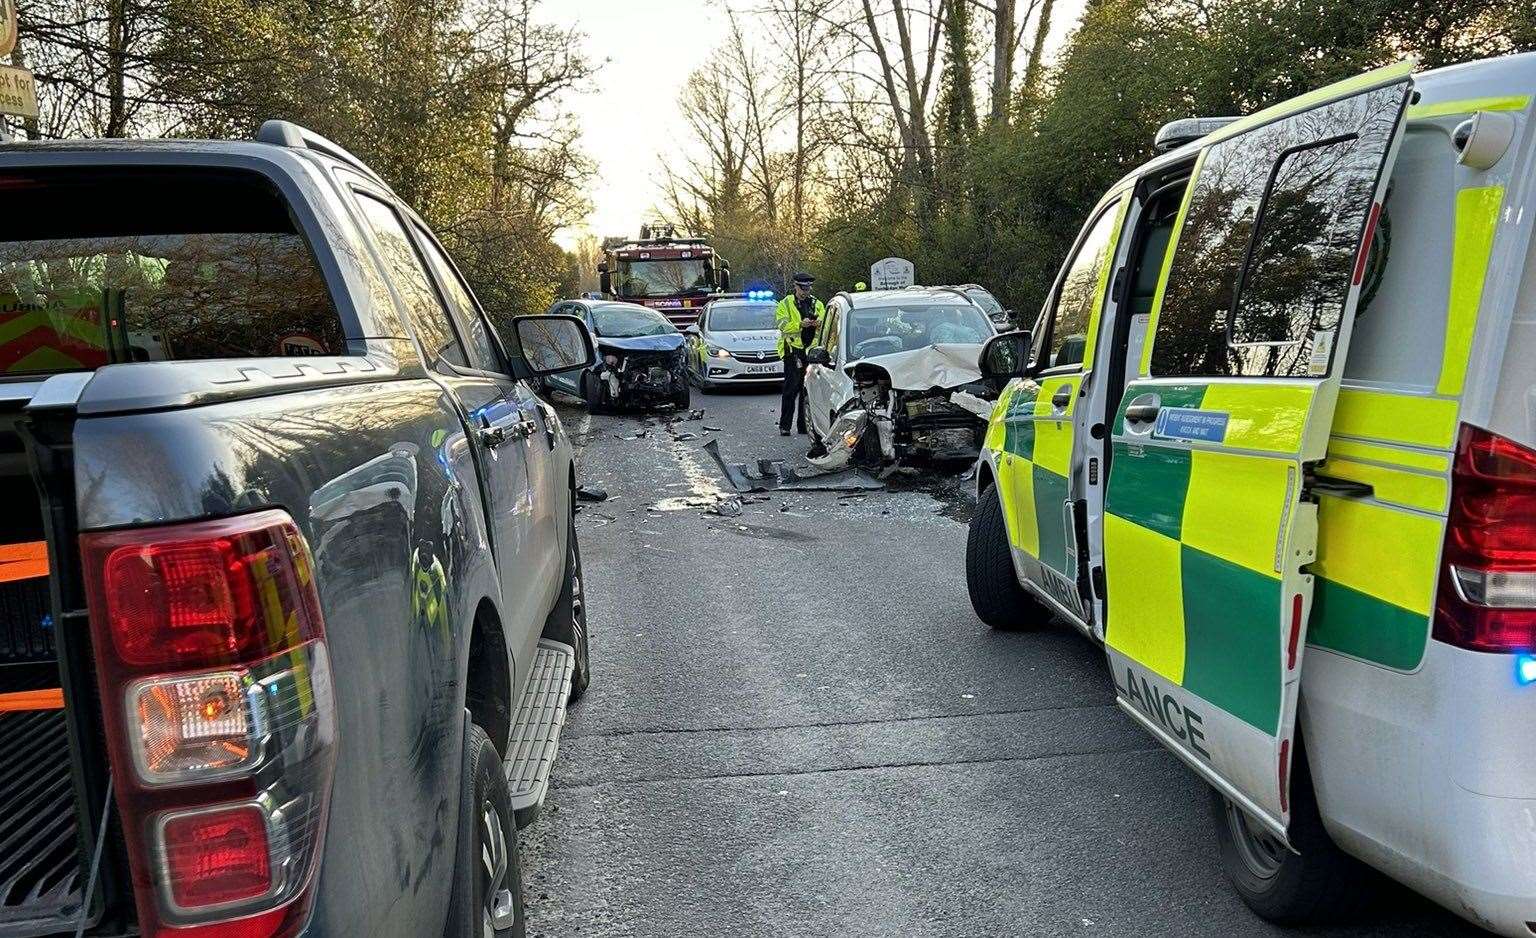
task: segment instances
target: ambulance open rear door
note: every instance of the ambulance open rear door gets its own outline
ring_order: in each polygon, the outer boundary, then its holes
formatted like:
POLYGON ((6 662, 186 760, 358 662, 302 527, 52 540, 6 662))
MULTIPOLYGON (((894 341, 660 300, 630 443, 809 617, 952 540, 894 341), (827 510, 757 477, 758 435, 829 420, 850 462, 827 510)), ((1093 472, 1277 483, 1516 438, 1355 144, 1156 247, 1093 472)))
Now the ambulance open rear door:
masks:
POLYGON ((1161 273, 1137 379, 1129 383, 1113 421, 1113 446, 1105 513, 1106 647, 1121 706, 1255 819, 1282 839, 1289 821, 1288 777, 1294 746, 1297 699, 1317 537, 1317 507, 1308 493, 1310 467, 1323 459, 1363 276, 1412 89, 1411 61, 1351 79, 1247 117, 1210 136, 1197 159, 1161 273))

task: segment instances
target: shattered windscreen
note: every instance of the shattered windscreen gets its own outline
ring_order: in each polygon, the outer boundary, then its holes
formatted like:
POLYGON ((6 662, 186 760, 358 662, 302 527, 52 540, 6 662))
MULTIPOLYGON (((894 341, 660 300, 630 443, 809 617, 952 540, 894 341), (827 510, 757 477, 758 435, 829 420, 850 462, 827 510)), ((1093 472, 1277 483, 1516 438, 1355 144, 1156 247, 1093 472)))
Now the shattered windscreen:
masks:
POLYGON ((850 360, 919 349, 938 344, 981 344, 994 334, 989 319, 974 306, 940 305, 862 308, 851 310, 846 321, 846 334, 850 360))

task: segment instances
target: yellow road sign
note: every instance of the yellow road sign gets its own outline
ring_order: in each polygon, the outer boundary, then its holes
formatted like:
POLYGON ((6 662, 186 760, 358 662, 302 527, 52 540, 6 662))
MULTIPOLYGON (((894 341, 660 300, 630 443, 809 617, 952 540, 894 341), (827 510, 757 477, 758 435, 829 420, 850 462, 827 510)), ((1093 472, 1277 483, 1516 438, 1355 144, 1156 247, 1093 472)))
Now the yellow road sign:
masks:
MULTIPOLYGON (((31 72, 25 69, 7 66, 0 66, 0 114, 4 114, 36 119, 39 115, 35 81, 31 72)), ((0 0, 1 4, 7 0, 0 0)))

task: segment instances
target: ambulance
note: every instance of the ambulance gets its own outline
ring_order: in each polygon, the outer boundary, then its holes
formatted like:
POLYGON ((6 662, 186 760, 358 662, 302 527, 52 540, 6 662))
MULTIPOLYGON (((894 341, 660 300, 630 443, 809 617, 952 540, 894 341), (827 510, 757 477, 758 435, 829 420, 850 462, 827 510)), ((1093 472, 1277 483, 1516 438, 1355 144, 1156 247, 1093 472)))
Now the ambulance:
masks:
POLYGON ((1533 251, 1536 55, 1519 55, 1419 73, 1411 61, 1382 68, 1242 118, 1190 119, 1162 128, 1158 156, 1115 184, 1088 217, 1033 329, 995 336, 981 352, 981 370, 1001 393, 988 425, 967 552, 967 584, 978 616, 995 628, 1029 627, 1059 616, 1104 646, 1120 707, 1210 784, 1220 854, 1236 891, 1262 917, 1291 924, 1333 916, 1359 899, 1372 866, 1488 930, 1510 936, 1536 935, 1536 261, 1533 251))

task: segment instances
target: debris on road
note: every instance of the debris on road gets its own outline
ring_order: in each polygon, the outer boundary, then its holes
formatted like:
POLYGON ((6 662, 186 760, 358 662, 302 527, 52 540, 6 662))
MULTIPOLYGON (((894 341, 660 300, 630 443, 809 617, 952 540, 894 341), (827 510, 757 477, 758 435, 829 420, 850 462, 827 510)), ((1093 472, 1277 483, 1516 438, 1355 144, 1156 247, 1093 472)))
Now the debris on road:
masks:
POLYGON ((733 517, 741 515, 743 511, 743 500, 738 496, 725 496, 714 505, 706 509, 706 513, 728 517, 733 517))
POLYGON ((602 502, 608 500, 609 496, 608 492, 604 489, 593 486, 581 485, 577 487, 576 494, 578 500, 588 502, 602 502))
POLYGON ((774 490, 797 491, 868 491, 884 488, 883 483, 861 470, 844 470, 835 472, 805 471, 786 465, 783 460, 759 459, 755 465, 744 463, 728 463, 720 452, 718 440, 710 440, 703 448, 714 460, 728 483, 738 492, 760 492, 774 490))

